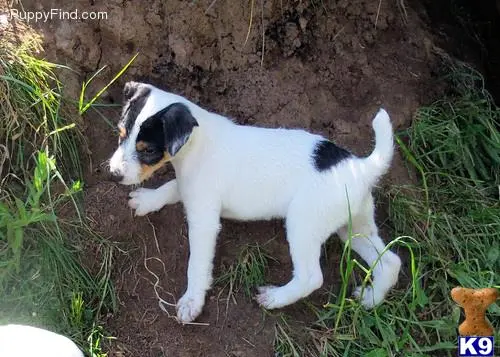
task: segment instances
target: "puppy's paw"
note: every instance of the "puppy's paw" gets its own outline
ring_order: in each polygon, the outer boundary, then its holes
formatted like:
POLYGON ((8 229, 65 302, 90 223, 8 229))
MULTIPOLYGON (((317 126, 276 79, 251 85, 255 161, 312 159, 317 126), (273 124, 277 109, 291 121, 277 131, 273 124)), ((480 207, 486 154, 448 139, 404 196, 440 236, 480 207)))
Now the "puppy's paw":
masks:
POLYGON ((163 206, 163 202, 159 199, 158 194, 156 189, 140 188, 129 193, 130 200, 128 202, 129 207, 135 210, 135 216, 143 216, 149 213, 160 210, 163 206))
POLYGON ((263 307, 267 309, 272 309, 279 308, 286 305, 283 300, 282 293, 282 287, 272 286, 263 286, 258 288, 259 293, 256 295, 255 300, 263 307))
POLYGON ((184 324, 188 323, 193 321, 201 314, 204 303, 204 298, 200 295, 195 295, 186 293, 182 297, 177 303, 176 308, 178 321, 184 324))
POLYGON ((383 300, 385 294, 378 291, 371 286, 365 286, 363 290, 363 286, 357 286, 353 292, 354 297, 358 299, 361 304, 367 309, 371 309, 380 304, 383 300))

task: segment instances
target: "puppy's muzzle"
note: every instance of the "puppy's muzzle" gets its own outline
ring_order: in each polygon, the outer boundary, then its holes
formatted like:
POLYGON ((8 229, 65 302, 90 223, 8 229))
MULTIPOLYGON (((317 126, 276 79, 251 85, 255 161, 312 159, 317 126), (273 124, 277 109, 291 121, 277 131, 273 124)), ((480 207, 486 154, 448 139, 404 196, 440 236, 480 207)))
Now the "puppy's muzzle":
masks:
POLYGON ((109 179, 114 182, 119 183, 123 181, 124 177, 125 176, 118 171, 116 170, 111 170, 109 175, 109 179))

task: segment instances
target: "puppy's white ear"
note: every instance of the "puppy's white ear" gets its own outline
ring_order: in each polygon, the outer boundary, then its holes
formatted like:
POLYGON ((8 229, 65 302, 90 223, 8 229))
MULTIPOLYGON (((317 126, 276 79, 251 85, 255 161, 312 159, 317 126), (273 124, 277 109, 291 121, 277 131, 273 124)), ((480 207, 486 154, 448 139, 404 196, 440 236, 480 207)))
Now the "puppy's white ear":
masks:
POLYGON ((181 103, 174 103, 164 109, 155 115, 159 115, 162 122, 165 140, 165 149, 171 157, 175 156, 177 153, 188 140, 192 132, 194 127, 198 126, 198 123, 191 113, 188 107, 181 103))

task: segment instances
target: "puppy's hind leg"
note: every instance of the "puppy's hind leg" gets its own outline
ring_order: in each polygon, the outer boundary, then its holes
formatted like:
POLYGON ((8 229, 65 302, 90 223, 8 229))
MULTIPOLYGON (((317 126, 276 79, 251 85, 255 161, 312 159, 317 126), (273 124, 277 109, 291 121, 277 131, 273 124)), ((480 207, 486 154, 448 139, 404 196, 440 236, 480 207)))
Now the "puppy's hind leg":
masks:
MULTIPOLYGON (((379 235, 374 216, 374 205, 371 193, 364 201, 361 209, 358 214, 352 218, 352 232, 353 236, 351 242, 353 250, 360 255, 370 267, 373 267, 372 276, 372 282, 371 286, 366 286, 364 289, 360 286, 355 289, 354 294, 366 308, 371 308, 381 303, 392 286, 396 284, 400 270, 401 264, 400 258, 394 253, 389 250, 384 251, 386 247, 379 235)), ((344 226, 336 232, 345 243, 349 238, 348 231, 348 227, 344 226)))
POLYGON ((279 287, 273 286, 259 287, 259 293, 256 297, 257 302, 264 307, 270 309, 279 308, 293 303, 302 298, 307 296, 317 289, 321 287, 323 283, 323 277, 320 264, 321 245, 328 236, 322 228, 320 217, 307 211, 307 207, 298 200, 292 203, 286 218, 287 239, 289 244, 289 248, 293 264, 293 277, 286 285, 279 287))
POLYGON ((140 188, 130 193, 129 207, 135 210, 135 216, 143 216, 151 212, 158 211, 164 206, 168 204, 175 204, 181 200, 178 189, 176 179, 173 179, 156 189, 140 188))

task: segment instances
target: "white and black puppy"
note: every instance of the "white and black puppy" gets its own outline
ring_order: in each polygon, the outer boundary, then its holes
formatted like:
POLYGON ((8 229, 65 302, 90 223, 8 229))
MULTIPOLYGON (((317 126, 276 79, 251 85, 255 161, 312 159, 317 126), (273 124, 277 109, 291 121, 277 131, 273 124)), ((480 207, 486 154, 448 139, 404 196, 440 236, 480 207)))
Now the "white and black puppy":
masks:
POLYGON ((354 293, 365 307, 372 307, 382 302, 387 292, 397 281, 401 263, 400 258, 386 248, 378 233, 374 218, 374 204, 371 191, 378 179, 388 170, 393 154, 393 132, 388 114, 382 108, 373 121, 376 142, 374 151, 367 158, 359 158, 322 137, 299 130, 262 128, 238 125, 227 118, 208 111, 180 96, 166 92, 148 84, 129 82, 124 87, 125 102, 119 127, 120 133, 119 146, 110 161, 110 171, 124 185, 138 184, 151 176, 154 171, 170 160, 175 170, 176 178, 155 189, 140 188, 130 194, 129 204, 139 216, 161 209, 165 204, 183 203, 188 220, 190 253, 187 275, 187 290, 177 304, 177 317, 182 322, 191 322, 201 313, 207 290, 211 287, 213 262, 221 217, 240 220, 266 220, 274 218, 285 218, 289 248, 294 268, 293 277, 286 285, 260 287, 256 300, 264 307, 270 309, 283 307, 307 296, 322 286, 323 277, 320 265, 321 245, 335 232, 344 241, 348 239, 347 226, 351 212, 353 234, 352 247, 373 269, 372 284, 363 291, 358 287, 354 293))

